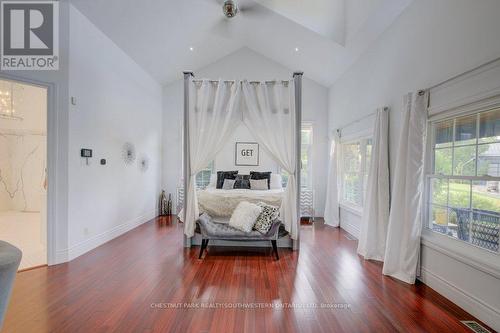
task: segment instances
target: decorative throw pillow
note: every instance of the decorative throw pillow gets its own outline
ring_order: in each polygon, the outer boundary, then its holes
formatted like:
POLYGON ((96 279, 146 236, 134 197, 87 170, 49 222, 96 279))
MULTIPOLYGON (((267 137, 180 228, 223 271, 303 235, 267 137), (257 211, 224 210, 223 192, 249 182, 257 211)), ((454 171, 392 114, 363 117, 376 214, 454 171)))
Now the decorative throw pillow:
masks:
POLYGON ((221 189, 223 185, 225 179, 236 179, 236 175, 238 174, 238 171, 218 171, 217 174, 217 178, 216 187, 217 189, 221 189))
POLYGON ((233 227, 239 230, 246 232, 251 232, 257 218, 262 211, 262 207, 255 204, 249 202, 243 201, 238 204, 235 210, 234 210, 229 222, 229 226, 233 227))
POLYGON ((251 190, 268 190, 268 184, 266 179, 257 179, 259 180, 250 179, 250 186, 251 190))
POLYGON ((227 190, 234 189, 235 184, 236 180, 232 179, 225 179, 223 185, 222 189, 227 190))
POLYGON ((266 234, 270 229, 273 223, 279 216, 279 208, 271 205, 269 205, 263 202, 258 202, 257 205, 262 208, 262 212, 258 217, 253 228, 263 234, 266 234))
POLYGON ((250 189, 250 184, 249 179, 250 181, 250 175, 242 175, 238 174, 237 176, 236 174, 236 181, 234 187, 236 189, 250 189))
POLYGON ((270 189, 270 185, 271 173, 273 172, 259 172, 251 171, 250 174, 250 179, 265 179, 267 180, 267 184, 269 190, 270 189))
POLYGON ((282 178, 281 174, 272 173, 271 175, 270 182, 270 189, 282 189, 282 178))

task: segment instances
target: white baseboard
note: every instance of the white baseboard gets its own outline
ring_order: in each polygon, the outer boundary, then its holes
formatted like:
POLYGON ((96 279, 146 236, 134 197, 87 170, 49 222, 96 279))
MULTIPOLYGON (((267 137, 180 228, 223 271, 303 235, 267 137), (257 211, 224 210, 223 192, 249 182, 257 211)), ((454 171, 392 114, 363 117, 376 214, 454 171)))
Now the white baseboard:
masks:
POLYGON ((428 270, 424 267, 421 267, 421 276, 419 278, 422 282, 460 307, 485 323, 495 330, 500 331, 500 310, 471 295, 465 291, 450 283, 440 276, 428 270))
MULTIPOLYGON (((61 250, 57 250, 55 256, 55 262, 53 263, 54 265, 64 263, 69 261, 68 256, 68 249, 65 249, 61 250)), ((51 263, 48 264, 51 265, 51 263)))
POLYGON ((350 234, 357 239, 359 238, 359 234, 360 230, 359 231, 359 226, 352 224, 341 222, 340 224, 340 228, 344 230, 350 234))
POLYGON ((157 211, 155 210, 116 226, 111 229, 97 235, 95 235, 64 250, 57 251, 56 256, 56 262, 59 263, 70 261, 84 254, 109 241, 133 229, 157 216, 157 211))

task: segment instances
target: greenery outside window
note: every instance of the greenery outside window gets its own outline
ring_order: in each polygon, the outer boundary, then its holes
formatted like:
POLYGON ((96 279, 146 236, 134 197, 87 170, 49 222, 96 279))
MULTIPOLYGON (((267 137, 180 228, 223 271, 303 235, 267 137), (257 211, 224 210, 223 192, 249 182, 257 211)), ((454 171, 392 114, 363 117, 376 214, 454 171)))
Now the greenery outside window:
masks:
POLYGON ((206 188, 210 182, 211 174, 215 172, 214 161, 212 161, 209 165, 196 174, 196 187, 202 189, 206 188))
POLYGON ((300 183, 302 188, 312 189, 312 158, 313 136, 313 127, 312 123, 308 122, 303 122, 301 130, 301 178, 300 183))
MULTIPOLYGON (((312 189, 312 171, 313 167, 312 158, 313 136, 313 126, 312 122, 302 122, 301 135, 301 177, 300 182, 301 188, 306 189, 312 189)), ((287 184, 289 175, 286 171, 281 169, 282 181, 282 187, 285 188, 287 184)))
POLYGON ((427 176, 427 227, 433 231, 444 234, 494 252, 499 252, 500 207, 500 109, 499 109, 437 121, 431 123, 432 167, 427 176))
POLYGON ((350 206, 354 206, 355 208, 362 209, 364 202, 364 198, 366 191, 366 185, 368 180, 369 164, 370 166, 372 147, 372 141, 370 138, 366 138, 341 144, 341 203, 350 206))

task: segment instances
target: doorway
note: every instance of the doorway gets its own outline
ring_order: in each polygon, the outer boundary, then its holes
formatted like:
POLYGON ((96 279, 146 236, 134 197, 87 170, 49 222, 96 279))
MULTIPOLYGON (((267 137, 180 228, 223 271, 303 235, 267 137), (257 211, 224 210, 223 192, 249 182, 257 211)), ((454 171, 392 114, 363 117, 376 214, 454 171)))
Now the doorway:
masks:
POLYGON ((27 269, 47 264, 47 123, 48 88, 8 79, 0 78, 0 239, 8 242, 19 248, 23 253, 20 270, 27 269))

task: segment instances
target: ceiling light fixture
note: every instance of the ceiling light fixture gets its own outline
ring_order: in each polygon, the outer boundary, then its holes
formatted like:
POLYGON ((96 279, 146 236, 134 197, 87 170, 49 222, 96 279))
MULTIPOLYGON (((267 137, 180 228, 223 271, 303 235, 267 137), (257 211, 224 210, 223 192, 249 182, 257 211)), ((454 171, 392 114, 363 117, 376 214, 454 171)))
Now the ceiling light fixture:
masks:
POLYGON ((194 47, 189 47, 190 52, 191 51, 194 51, 194 47))
POLYGON ((297 47, 295 47, 295 52, 298 52, 299 50, 299 48, 297 47))

